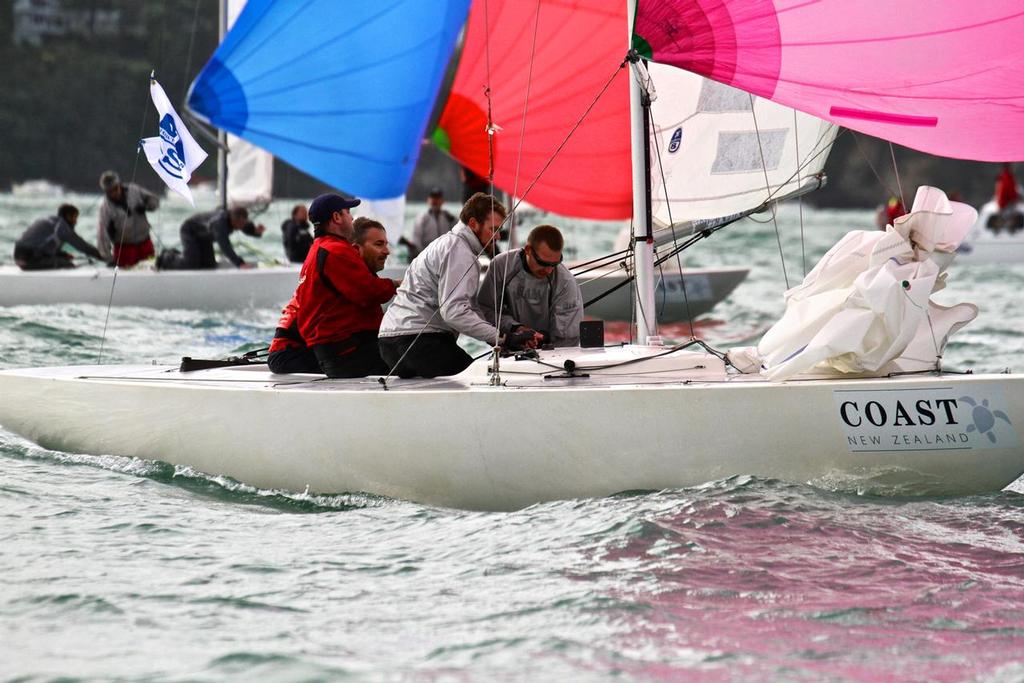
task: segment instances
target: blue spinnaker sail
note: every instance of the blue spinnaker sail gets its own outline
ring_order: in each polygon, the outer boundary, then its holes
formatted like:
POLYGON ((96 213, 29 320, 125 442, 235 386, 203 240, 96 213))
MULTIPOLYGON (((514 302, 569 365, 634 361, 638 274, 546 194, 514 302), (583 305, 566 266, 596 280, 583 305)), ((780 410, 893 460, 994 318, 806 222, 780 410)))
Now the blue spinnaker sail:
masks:
POLYGON ((191 86, 187 107, 206 122, 251 142, 331 186, 364 198, 379 199, 403 194, 418 158, 421 141, 458 34, 466 18, 470 0, 309 0, 302 2, 250 0, 227 36, 191 86))

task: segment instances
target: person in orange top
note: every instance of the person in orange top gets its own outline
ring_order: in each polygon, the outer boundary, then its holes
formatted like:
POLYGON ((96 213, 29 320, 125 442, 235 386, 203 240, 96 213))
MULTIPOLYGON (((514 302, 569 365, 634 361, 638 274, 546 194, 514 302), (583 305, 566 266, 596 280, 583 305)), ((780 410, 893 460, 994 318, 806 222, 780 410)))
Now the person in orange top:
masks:
POLYGON ((377 334, 383 314, 381 306, 394 296, 398 281, 377 277, 353 243, 355 235, 354 222, 350 210, 360 203, 358 199, 346 198, 336 194, 326 194, 316 198, 309 207, 309 216, 315 227, 315 240, 302 267, 295 297, 297 308, 297 328, 305 344, 312 349, 323 372, 330 377, 362 377, 373 374, 385 374, 387 369, 378 352, 377 334))

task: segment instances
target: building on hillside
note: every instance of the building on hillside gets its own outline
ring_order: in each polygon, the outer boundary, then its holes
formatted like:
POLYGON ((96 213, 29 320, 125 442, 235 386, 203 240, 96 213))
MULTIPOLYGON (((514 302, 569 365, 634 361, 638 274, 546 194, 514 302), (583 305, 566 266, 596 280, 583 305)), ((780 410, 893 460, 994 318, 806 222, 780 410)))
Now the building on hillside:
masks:
POLYGON ((73 35, 84 36, 112 36, 117 35, 121 26, 121 14, 120 10, 100 9, 86 9, 68 8, 59 0, 14 0, 12 9, 13 27, 12 37, 14 44, 42 45, 45 40, 73 35))

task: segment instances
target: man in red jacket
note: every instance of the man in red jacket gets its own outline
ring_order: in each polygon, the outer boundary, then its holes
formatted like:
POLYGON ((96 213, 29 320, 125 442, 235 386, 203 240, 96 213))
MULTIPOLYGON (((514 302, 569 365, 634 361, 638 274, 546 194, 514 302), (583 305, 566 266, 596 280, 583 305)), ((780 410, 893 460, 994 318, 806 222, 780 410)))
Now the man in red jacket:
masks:
POLYGON ((306 344, 313 350, 323 372, 330 377, 362 377, 373 374, 385 374, 388 369, 381 359, 378 350, 377 334, 383 314, 381 305, 393 298, 398 282, 377 277, 353 243, 354 227, 350 209, 358 205, 360 200, 327 193, 316 198, 309 207, 309 217, 314 225, 315 240, 303 264, 295 297, 297 309, 296 319, 299 333, 306 344))
MULTIPOLYGON (((295 294, 283 310, 269 349, 268 362, 270 371, 278 374, 299 373, 321 374, 322 370, 314 352, 306 345, 298 331, 298 308, 297 299, 295 294)), ((364 217, 356 218, 353 224, 353 242, 369 270, 375 274, 382 270, 390 253, 386 230, 380 222, 364 217)))

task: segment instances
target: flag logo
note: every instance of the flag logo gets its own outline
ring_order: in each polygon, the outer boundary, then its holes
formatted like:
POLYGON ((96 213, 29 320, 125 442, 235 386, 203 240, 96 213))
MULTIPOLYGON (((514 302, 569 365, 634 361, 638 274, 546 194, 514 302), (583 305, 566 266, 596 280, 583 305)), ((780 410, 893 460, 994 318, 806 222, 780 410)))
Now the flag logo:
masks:
POLYGON ((150 91, 153 102, 159 116, 159 135, 141 140, 140 145, 152 167, 170 189, 185 197, 194 207, 194 201, 188 185, 192 173, 207 157, 206 152, 200 148, 177 114, 159 83, 151 77, 150 91))
POLYGON ((184 171, 186 167, 184 147, 173 118, 170 114, 165 114, 160 123, 160 136, 162 144, 163 155, 157 163, 169 174, 178 179, 183 179, 184 171))

